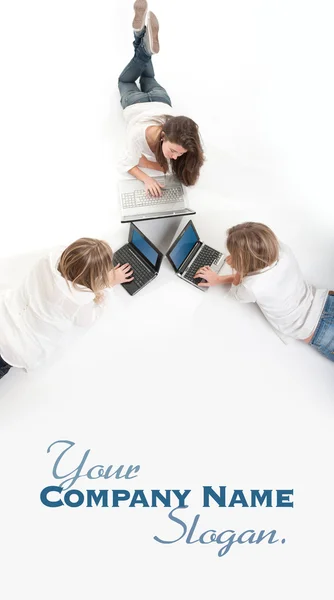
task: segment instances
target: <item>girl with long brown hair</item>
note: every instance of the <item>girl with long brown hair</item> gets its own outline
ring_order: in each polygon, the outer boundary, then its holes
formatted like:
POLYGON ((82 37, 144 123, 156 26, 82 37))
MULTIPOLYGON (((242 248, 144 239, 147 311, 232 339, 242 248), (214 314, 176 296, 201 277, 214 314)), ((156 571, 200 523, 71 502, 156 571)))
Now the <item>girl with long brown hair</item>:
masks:
POLYGON ((147 0, 137 0, 134 4, 135 15, 133 20, 134 40, 134 57, 121 73, 118 83, 125 120, 127 124, 127 132, 126 151, 119 164, 122 171, 126 171, 144 183, 146 191, 154 196, 161 195, 161 185, 153 178, 142 171, 141 167, 152 169, 166 173, 171 170, 185 186, 195 185, 204 161, 204 157, 197 124, 190 118, 177 115, 172 107, 170 98, 165 89, 156 81, 151 56, 159 52, 159 41, 158 37, 159 25, 155 15, 149 11, 146 26, 147 0), (135 83, 139 79, 140 89, 135 83))

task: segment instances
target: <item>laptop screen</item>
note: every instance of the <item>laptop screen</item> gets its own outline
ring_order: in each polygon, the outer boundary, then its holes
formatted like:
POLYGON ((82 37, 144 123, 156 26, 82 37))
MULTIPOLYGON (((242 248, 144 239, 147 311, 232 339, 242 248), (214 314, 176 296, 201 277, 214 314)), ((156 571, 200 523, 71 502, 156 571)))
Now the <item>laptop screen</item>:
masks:
POLYGON ((136 248, 149 262, 152 266, 156 269, 159 263, 159 254, 155 248, 143 234, 136 228, 132 224, 129 242, 136 247, 136 248))
POLYGON ((188 223, 172 247, 170 252, 168 252, 168 257, 174 266, 177 271, 181 265, 192 250, 197 242, 199 241, 199 237, 191 220, 188 223))

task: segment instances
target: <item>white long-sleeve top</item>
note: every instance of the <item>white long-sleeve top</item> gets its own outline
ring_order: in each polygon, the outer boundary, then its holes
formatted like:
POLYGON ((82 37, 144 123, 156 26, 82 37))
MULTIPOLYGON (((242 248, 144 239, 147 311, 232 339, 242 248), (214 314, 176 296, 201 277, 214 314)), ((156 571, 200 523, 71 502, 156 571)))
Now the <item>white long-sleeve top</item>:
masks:
POLYGON ((152 162, 156 162, 155 156, 149 147, 146 138, 146 129, 153 125, 158 125, 154 118, 164 115, 169 115, 176 116, 175 110, 165 103, 157 102, 144 102, 131 105, 123 110, 123 115, 127 125, 126 136, 126 144, 121 158, 118 163, 119 170, 122 172, 128 171, 137 166, 141 156, 143 155, 152 162))
POLYGON ((0 354, 5 361, 12 366, 24 368, 28 370, 34 368, 58 346, 64 333, 74 326, 89 327, 101 313, 101 307, 94 302, 94 292, 82 286, 78 290, 64 279, 57 268, 61 254, 64 248, 58 248, 42 259, 35 265, 19 288, 14 290, 9 290, 0 294, 0 354))
POLYGON ((256 302, 264 315, 283 341, 290 337, 301 340, 307 339, 314 331, 320 319, 328 293, 328 289, 318 289, 304 280, 298 264, 290 248, 284 244, 280 243, 279 259, 272 265, 262 270, 246 276, 238 286, 231 286, 231 294, 241 302, 256 302))

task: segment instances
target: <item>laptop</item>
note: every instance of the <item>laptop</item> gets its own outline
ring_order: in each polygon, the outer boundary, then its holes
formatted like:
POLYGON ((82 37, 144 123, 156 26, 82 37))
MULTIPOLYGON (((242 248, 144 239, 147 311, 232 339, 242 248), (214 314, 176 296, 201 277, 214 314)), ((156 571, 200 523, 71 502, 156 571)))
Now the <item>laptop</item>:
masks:
POLYGON ((196 212, 188 207, 188 201, 186 188, 182 184, 174 175, 164 175, 153 178, 164 186, 161 197, 155 197, 146 193, 144 183, 134 178, 119 181, 119 193, 122 223, 133 222, 143 220, 167 218, 168 217, 190 215, 196 214, 196 212))
POLYGON ((207 291, 209 287, 204 287, 197 285, 206 279, 194 279, 194 276, 200 267, 209 266, 218 273, 224 265, 225 259, 225 255, 221 252, 216 250, 200 241, 199 237, 192 221, 190 220, 169 249, 166 256, 179 277, 203 291, 207 291))
POLYGON ((121 284, 127 292, 131 295, 135 294, 153 280, 158 274, 162 261, 163 255, 141 231, 132 223, 130 224, 128 243, 115 252, 113 260, 114 265, 129 263, 133 270, 133 275, 134 279, 130 282, 121 284))

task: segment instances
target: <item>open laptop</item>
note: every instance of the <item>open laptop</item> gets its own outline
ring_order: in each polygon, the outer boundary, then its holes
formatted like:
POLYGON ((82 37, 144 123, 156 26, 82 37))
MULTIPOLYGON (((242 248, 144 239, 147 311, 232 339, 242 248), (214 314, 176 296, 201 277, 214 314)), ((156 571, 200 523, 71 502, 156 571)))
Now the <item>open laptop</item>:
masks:
POLYGON ((153 178, 164 186, 161 197, 155 197, 146 193, 144 183, 134 178, 119 181, 119 194, 122 223, 153 219, 197 214, 196 212, 188 207, 187 191, 180 181, 173 175, 164 175, 153 178))
POLYGON ((191 219, 181 232, 167 252, 166 256, 170 262, 179 277, 203 291, 207 291, 209 287, 204 287, 197 285, 201 282, 206 281, 203 279, 194 279, 194 276, 200 267, 209 266, 218 273, 224 265, 225 259, 225 255, 200 241, 199 237, 191 219))
POLYGON ((133 275, 134 279, 128 283, 121 284, 127 292, 131 295, 135 294, 153 280, 158 274, 162 261, 163 255, 141 231, 132 223, 130 224, 128 243, 115 252, 113 260, 115 267, 118 263, 122 264, 129 263, 133 270, 133 275))

